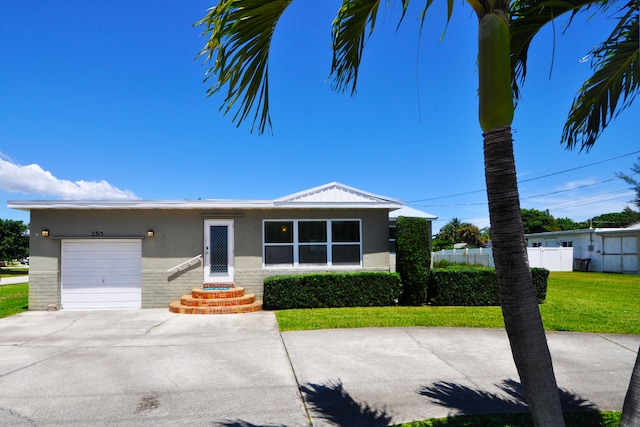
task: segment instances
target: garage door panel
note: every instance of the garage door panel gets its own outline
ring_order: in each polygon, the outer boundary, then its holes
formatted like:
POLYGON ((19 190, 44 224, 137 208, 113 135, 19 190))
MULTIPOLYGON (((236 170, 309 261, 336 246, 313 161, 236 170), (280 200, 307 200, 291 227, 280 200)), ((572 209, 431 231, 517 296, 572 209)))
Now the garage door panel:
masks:
POLYGON ((65 281, 64 285, 66 290, 81 289, 88 287, 97 290, 98 288, 107 287, 117 289, 121 289, 129 287, 137 288, 140 292, 139 281, 133 281, 128 277, 120 277, 118 278, 112 278, 106 282, 99 279, 93 279, 77 278, 77 280, 65 281))
POLYGON ((92 277, 130 276, 134 276, 141 271, 140 264, 136 266, 127 266, 127 268, 118 268, 100 267, 84 266, 76 268, 65 268, 66 278, 91 276, 92 277))
POLYGON ((624 255, 623 258, 623 267, 622 269, 624 273, 628 273, 637 274, 640 270, 638 264, 638 256, 636 255, 624 255))
POLYGON ((132 301, 133 302, 122 301, 118 302, 108 301, 94 301, 91 306, 87 306, 86 302, 77 302, 79 303, 70 302, 65 304, 64 308, 73 310, 88 309, 98 310, 101 309, 140 309, 140 303, 132 301))
MULTIPOLYGON (((84 260, 85 259, 73 259, 65 258, 65 267, 70 271, 78 269, 86 270, 90 269, 99 270, 116 270, 139 269, 141 265, 140 260, 137 260, 129 258, 123 258, 107 257, 109 258, 84 260)), ((130 256, 136 256, 135 254, 130 256)))
POLYGON ((603 247, 604 253, 617 254, 621 252, 622 243, 620 237, 605 237, 603 241, 603 247))
POLYGON ((66 256, 66 262, 79 263, 77 264, 97 266, 98 265, 110 265, 117 266, 125 264, 130 265, 135 265, 140 263, 140 260, 133 259, 133 257, 139 256, 139 252, 132 252, 125 255, 119 254, 103 254, 99 257, 86 257, 82 256, 74 257, 66 256))
POLYGON ((638 250, 637 243, 638 245, 638 239, 635 237, 624 237, 622 240, 622 252, 625 254, 637 254, 638 250))
POLYGON ((139 294, 138 289, 132 288, 124 289, 108 287, 98 289, 94 292, 88 293, 84 292, 80 289, 67 293, 66 301, 76 303, 85 301, 89 298, 96 295, 100 295, 99 302, 113 302, 118 301, 139 302, 139 294))
POLYGON ((76 309, 137 308, 141 308, 141 240, 118 239, 116 240, 64 240, 62 248, 62 307, 76 309))

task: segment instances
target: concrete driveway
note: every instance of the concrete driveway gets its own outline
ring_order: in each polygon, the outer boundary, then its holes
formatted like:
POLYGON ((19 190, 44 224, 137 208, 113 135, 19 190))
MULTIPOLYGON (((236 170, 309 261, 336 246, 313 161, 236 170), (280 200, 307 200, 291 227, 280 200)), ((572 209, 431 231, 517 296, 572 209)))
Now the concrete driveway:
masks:
MULTIPOLYGON (((0 320, 0 426, 107 426, 174 425, 250 427, 255 426, 378 426, 452 414, 523 410, 516 373, 504 331, 476 329, 408 328, 329 330, 279 333, 273 312, 218 316, 179 315, 160 310, 28 312, 0 320)), ((620 410, 640 343, 640 336, 552 333, 548 337, 559 384, 567 400, 583 408, 594 405, 603 410, 620 410)))

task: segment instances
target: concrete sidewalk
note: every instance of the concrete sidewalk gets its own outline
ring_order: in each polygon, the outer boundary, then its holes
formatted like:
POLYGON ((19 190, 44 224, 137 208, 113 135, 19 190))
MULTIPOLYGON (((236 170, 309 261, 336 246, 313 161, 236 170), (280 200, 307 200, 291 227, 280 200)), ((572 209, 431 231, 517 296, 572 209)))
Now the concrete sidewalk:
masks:
POLYGON ((0 278, 0 286, 4 285, 17 284, 26 283, 30 280, 29 279, 28 275, 22 275, 24 276, 10 277, 6 277, 0 278))
MULTIPOLYGON (((0 320, 0 426, 134 425, 257 426, 329 426, 378 426, 451 414, 522 410, 522 404, 510 398, 520 392, 516 374, 504 331, 480 329, 400 328, 329 330, 279 333, 273 312, 218 316, 177 315, 163 310, 29 312, 0 320)), ((575 402, 608 410, 620 410, 640 343, 640 336, 594 334, 550 333, 548 337, 560 388, 575 402)))

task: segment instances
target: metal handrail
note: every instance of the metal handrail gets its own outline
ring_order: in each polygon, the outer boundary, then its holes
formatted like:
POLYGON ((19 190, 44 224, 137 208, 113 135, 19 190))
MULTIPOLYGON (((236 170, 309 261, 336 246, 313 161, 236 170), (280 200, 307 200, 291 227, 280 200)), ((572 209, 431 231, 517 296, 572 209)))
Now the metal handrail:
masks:
POLYGON ((186 266, 186 268, 190 267, 196 261, 200 261, 202 258, 202 254, 200 254, 178 265, 167 270, 168 273, 174 271, 178 271, 178 272, 182 270, 182 267, 186 266))

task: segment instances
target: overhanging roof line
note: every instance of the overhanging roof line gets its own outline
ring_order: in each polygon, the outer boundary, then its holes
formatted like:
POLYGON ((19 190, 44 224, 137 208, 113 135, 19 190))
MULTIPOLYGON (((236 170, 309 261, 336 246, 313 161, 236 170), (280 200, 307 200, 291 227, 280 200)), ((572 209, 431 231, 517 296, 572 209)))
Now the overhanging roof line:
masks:
POLYGON ((217 209, 278 209, 289 208, 362 209, 385 209, 394 210, 402 207, 403 203, 398 200, 373 194, 335 182, 274 200, 174 200, 21 200, 8 202, 8 208, 28 211, 33 210, 68 209, 79 210, 136 209, 202 209, 206 210, 217 209))

